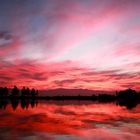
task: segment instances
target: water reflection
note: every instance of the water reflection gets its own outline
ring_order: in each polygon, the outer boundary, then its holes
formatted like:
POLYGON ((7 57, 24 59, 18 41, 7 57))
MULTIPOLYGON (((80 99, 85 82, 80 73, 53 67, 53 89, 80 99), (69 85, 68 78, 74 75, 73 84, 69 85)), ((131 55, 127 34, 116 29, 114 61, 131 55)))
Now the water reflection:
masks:
POLYGON ((12 106, 11 107, 13 108, 13 111, 14 109, 15 111, 20 103, 21 109, 26 109, 24 108, 28 109, 29 107, 33 108, 37 106, 38 100, 30 99, 21 99, 23 100, 15 99, 10 100, 4 99, 2 100, 0 100, 0 109, 4 109, 5 110, 8 105, 8 104, 12 106))
MULTIPOLYGON (((19 140, 23 139, 24 140, 28 139, 28 140, 32 139, 39 140, 62 140, 60 139, 67 140, 100 140, 98 139, 107 140, 139 140, 140 138, 140 104, 130 110, 128 110, 126 106, 120 106, 115 103, 104 103, 106 104, 101 103, 86 101, 85 102, 81 101, 48 101, 36 102, 36 100, 18 100, 7 101, 5 100, 0 111, 0 138, 4 140, 19 140)), ((0 102, 1 107, 2 102, 0 102)))
MULTIPOLYGON (((27 108, 25 109, 28 109, 30 105, 32 109, 33 108, 36 107, 39 100, 37 99, 32 99, 32 98, 30 99, 26 98, 28 99, 24 98, 26 99, 1 99, 0 102, 0 109, 6 109, 7 105, 10 104, 12 106, 13 110, 17 110, 16 109, 20 103, 21 108, 23 109, 27 108)), ((102 102, 96 101, 97 102, 90 101, 74 100, 68 100, 70 101, 64 100, 59 100, 61 101, 55 100, 47 100, 46 102, 52 104, 50 103, 54 103, 58 105, 67 105, 65 104, 69 105, 68 104, 80 105, 87 104, 100 103, 102 102)), ((132 101, 128 103, 123 101, 122 102, 120 101, 116 101, 112 103, 115 104, 119 106, 123 106, 127 108, 127 109, 131 109, 135 108, 138 104, 139 103, 135 102, 132 101)), ((45 102, 45 100, 43 101, 45 102)))

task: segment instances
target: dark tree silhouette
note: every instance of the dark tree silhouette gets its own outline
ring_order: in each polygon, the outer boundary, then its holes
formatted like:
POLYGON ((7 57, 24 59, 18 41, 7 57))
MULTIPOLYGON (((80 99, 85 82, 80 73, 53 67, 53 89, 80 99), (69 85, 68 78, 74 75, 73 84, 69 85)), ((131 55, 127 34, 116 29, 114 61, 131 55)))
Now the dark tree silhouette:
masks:
POLYGON ((19 96, 19 90, 15 85, 14 88, 12 90, 11 95, 14 96, 19 96))
POLYGON ((2 87, 0 87, 0 97, 2 97, 4 92, 4 88, 2 87))
POLYGON ((8 89, 7 87, 6 87, 0 87, 0 97, 7 96, 8 96, 8 92, 9 94, 8 89))
POLYGON ((117 100, 119 105, 121 106, 125 106, 129 109, 132 109, 133 107, 137 107, 136 106, 140 101, 140 97, 138 93, 134 90, 130 89, 125 89, 127 90, 120 91, 117 95, 117 100))
POLYGON ((4 87, 3 92, 4 92, 4 96, 8 96, 8 92, 9 94, 8 89, 7 87, 4 87))
POLYGON ((36 92, 34 88, 32 88, 31 92, 31 96, 34 97, 35 97, 36 93, 36 92))
POLYGON ((137 94, 135 90, 129 89, 127 89, 119 92, 117 97, 118 97, 119 100, 124 100, 128 102, 133 100, 137 100, 137 94))
POLYGON ((7 87, 0 87, 0 95, 1 97, 6 96, 8 96, 8 92, 9 94, 8 89, 7 87))
POLYGON ((21 91, 21 97, 29 97, 30 95, 30 89, 27 87, 26 89, 25 86, 24 86, 21 91))
POLYGON ((23 98, 26 94, 25 85, 21 90, 21 95, 23 98))
POLYGON ((26 91, 26 96, 30 96, 30 90, 27 86, 26 91))

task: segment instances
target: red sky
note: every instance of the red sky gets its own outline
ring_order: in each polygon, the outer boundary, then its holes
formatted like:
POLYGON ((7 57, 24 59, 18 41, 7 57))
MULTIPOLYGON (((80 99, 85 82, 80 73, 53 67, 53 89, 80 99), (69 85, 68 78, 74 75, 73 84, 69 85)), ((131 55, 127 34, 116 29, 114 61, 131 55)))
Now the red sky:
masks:
POLYGON ((140 90, 140 38, 139 40, 140 32, 140 0, 105 0, 101 1, 97 0, 34 0, 27 1, 7 0, 1 0, 0 3, 0 77, 0 86, 5 86, 12 87, 14 84, 20 87, 25 86, 34 87, 40 89, 69 88, 77 88, 99 90, 118 90, 128 88, 132 88, 140 90))

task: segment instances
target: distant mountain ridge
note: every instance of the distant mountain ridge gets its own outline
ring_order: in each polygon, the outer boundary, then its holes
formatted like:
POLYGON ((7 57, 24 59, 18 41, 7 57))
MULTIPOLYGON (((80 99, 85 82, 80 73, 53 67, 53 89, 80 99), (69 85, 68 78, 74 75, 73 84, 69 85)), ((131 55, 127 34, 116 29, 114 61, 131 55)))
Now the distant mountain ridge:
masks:
POLYGON ((69 95, 74 96, 81 95, 86 96, 90 96, 94 94, 96 95, 97 94, 112 94, 115 92, 111 91, 113 92, 109 91, 105 91, 97 90, 81 89, 71 89, 60 88, 56 89, 45 90, 41 90, 39 91, 39 95, 50 96, 57 96, 57 95, 61 96, 65 95, 64 96, 68 95, 71 96, 69 95))

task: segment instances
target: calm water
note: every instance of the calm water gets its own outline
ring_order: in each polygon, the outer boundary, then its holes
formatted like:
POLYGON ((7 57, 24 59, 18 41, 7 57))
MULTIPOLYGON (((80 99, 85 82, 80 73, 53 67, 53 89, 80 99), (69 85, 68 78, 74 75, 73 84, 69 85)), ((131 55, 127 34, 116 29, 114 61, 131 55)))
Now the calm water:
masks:
POLYGON ((33 101, 29 102, 23 102, 15 101, 12 105, 8 102, 0 103, 0 139, 3 140, 111 140, 140 140, 140 104, 130 110, 125 107, 119 106, 115 104, 111 103, 103 104, 89 102, 63 101, 51 102, 45 101, 47 102, 37 102, 39 103, 33 101))

